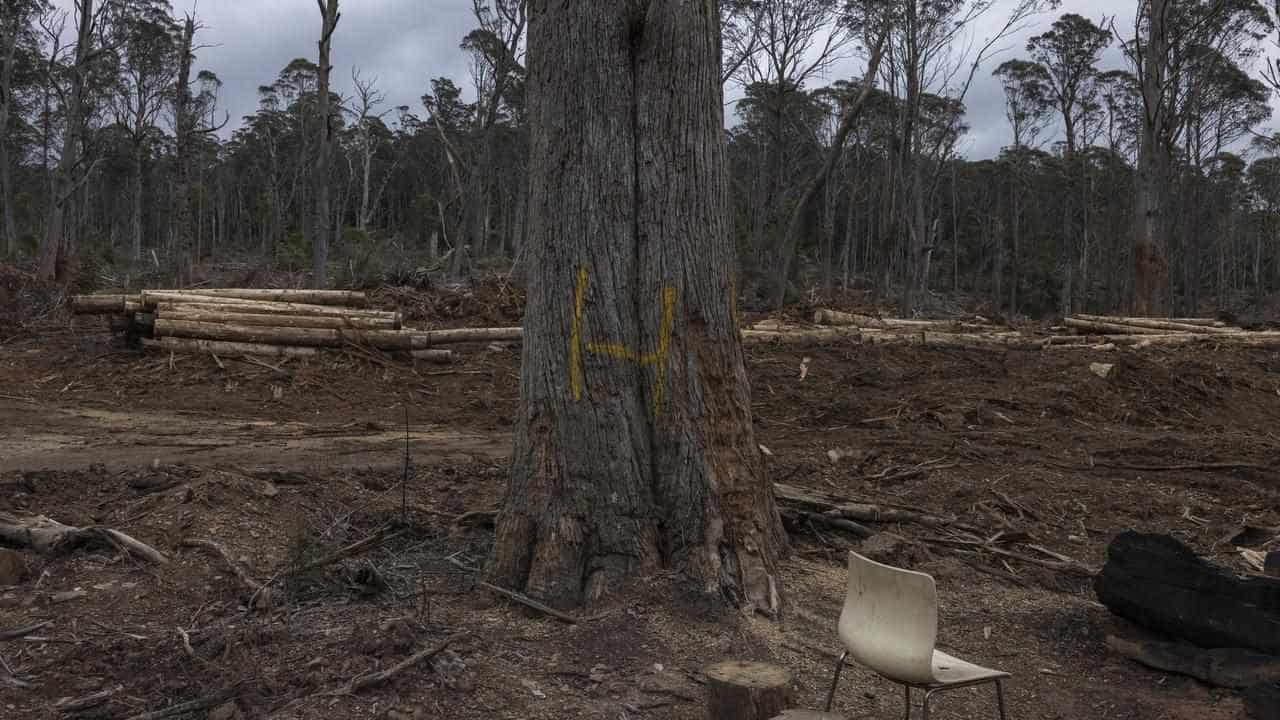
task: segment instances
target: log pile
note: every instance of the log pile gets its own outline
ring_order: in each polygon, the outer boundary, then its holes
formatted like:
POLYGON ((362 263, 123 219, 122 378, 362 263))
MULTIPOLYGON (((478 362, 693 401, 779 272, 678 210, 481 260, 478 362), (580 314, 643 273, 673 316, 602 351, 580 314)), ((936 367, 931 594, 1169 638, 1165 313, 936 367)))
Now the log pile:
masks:
POLYGON ((1266 331, 1252 332, 1209 318, 1147 318, 1076 314, 1065 318, 1062 325, 1051 328, 1051 335, 1020 331, 993 324, 980 316, 959 320, 921 320, 890 318, 820 309, 815 312, 813 321, 819 328, 803 329, 770 320, 744 331, 744 340, 793 342, 847 338, 866 344, 902 344, 1058 350, 1078 349, 1113 350, 1120 346, 1142 349, 1153 346, 1169 346, 1202 343, 1260 346, 1280 345, 1280 332, 1266 331))
POLYGON ((228 355, 250 354, 283 357, 313 356, 321 349, 357 346, 407 354, 415 358, 439 361, 451 360, 451 351, 436 346, 456 343, 519 340, 521 328, 499 328, 419 330, 404 327, 399 312, 368 309, 365 293, 352 291, 265 289, 203 289, 199 290, 146 290, 137 294, 74 296, 71 306, 75 314, 108 316, 110 328, 132 343, 163 350, 228 355))

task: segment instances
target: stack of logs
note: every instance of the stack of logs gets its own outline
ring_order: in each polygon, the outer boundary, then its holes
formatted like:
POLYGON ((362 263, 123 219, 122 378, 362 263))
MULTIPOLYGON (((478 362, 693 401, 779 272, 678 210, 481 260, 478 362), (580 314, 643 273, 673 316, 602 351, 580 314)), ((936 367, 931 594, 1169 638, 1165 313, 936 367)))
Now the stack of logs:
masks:
POLYGON ((367 298, 363 292, 277 289, 203 289, 199 290, 146 290, 137 294, 75 296, 72 301, 73 313, 109 316, 111 329, 146 347, 221 355, 313 356, 321 349, 354 346, 409 353, 412 357, 447 362, 452 353, 436 346, 454 343, 519 340, 520 327, 435 330, 417 330, 403 327, 400 312, 367 309, 367 298))
POLYGON ((1172 318, 1168 319, 1133 317, 1120 317, 1077 314, 1064 319, 1062 328, 1075 334, 1050 338, 1050 344, 1103 344, 1145 347, 1153 345, 1179 345, 1205 341, 1260 345, 1280 344, 1280 332, 1250 332, 1223 322, 1205 318, 1172 318))
POLYGON ((923 320, 887 318, 821 309, 815 312, 814 323, 823 327, 798 334, 793 328, 771 320, 756 324, 749 332, 764 340, 772 336, 784 341, 791 338, 820 339, 849 338, 865 344, 912 344, 980 347, 1113 350, 1120 346, 1143 348, 1155 345, 1179 345, 1206 342, 1212 343, 1261 346, 1280 345, 1280 331, 1250 331, 1208 318, 1176 318, 1168 319, 1102 316, 1078 314, 1066 318, 1062 325, 1051 328, 1052 335, 1035 334, 993 324, 981 317, 959 320, 923 320))

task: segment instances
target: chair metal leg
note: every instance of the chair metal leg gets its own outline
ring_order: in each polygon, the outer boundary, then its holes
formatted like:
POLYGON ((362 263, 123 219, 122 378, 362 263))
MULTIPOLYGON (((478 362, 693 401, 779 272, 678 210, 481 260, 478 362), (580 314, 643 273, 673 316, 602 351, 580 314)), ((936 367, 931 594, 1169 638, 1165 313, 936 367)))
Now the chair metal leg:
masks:
POLYGON ((904 685, 905 695, 905 711, 904 720, 910 720, 912 707, 911 706, 911 687, 908 685, 904 685))
POLYGON ((848 653, 847 651, 840 655, 836 662, 833 678, 827 695, 824 712, 830 712, 843 666, 847 657, 848 653))
POLYGON ((1006 715, 1005 701, 1002 682, 999 678, 994 683, 996 687, 999 716, 1000 720, 1007 720, 1006 715))
POLYGON ((926 691, 924 697, 922 711, 922 720, 929 720, 929 705, 933 692, 934 691, 926 691))

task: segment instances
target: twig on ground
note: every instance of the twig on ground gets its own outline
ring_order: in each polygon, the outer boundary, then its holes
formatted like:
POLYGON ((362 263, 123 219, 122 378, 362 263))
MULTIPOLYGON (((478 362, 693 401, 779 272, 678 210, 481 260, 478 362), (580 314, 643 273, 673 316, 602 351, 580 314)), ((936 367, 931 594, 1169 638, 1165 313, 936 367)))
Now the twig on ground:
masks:
POLYGON ((263 586, 251 577, 230 555, 226 549, 214 541, 198 538, 187 538, 182 540, 180 544, 185 547, 196 547, 210 550, 220 555, 236 576, 249 590, 257 591, 263 586))
POLYGON ((159 710, 147 712, 131 716, 126 720, 161 720, 165 718, 172 717, 210 708, 221 704, 233 698, 239 691, 239 686, 232 686, 195 700, 175 705, 159 710))
POLYGON ((325 693, 327 695, 349 695, 354 694, 366 688, 384 684, 405 670, 433 657, 444 651, 451 644, 465 634, 457 634, 448 637, 438 645, 418 652, 401 662, 385 670, 368 673, 355 677, 342 688, 325 693))
MULTIPOLYGON (((479 579, 475 579, 476 584, 490 591, 569 624, 577 624, 581 620, 573 616, 550 607, 523 594, 497 586, 479 579)), ((450 557, 449 561, 456 566, 469 573, 477 573, 476 569, 470 567, 455 558, 450 557)))
POLYGON ((0 630, 0 641, 20 639, 37 631, 51 624, 53 620, 47 620, 6 630, 0 630))

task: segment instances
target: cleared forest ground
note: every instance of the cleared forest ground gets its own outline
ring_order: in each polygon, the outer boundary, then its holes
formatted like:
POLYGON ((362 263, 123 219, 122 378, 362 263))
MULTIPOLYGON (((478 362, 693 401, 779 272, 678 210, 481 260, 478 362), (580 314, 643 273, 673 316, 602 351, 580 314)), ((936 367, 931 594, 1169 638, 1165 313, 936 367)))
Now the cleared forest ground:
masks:
MULTIPOLYGON (((473 349, 460 364, 441 368, 342 355, 269 367, 233 359, 149 354, 112 346, 105 330, 89 322, 15 336, 0 346, 0 508, 122 530, 170 555, 167 566, 145 565, 113 551, 83 550, 52 560, 24 552, 31 573, 19 586, 0 589, 0 629, 51 619, 33 640, 0 643, 0 656, 28 687, 15 687, 0 668, 0 715, 16 717, 126 717, 235 688, 235 708, 218 703, 214 717, 347 718, 701 718, 700 667, 728 657, 771 659, 797 673, 803 705, 818 707, 838 646, 833 629, 843 595, 843 550, 852 547, 935 575, 943 603, 940 646, 963 657, 1012 671, 1011 718, 1222 719, 1244 717, 1239 699, 1185 678, 1147 670, 1106 651, 1106 634, 1134 632, 1096 603, 1087 577, 938 542, 941 529, 881 524, 865 544, 826 527, 791 525, 792 551, 785 574, 789 606, 781 621, 742 617, 687 591, 675 573, 641 578, 573 626, 532 612, 478 587, 463 566, 482 565, 491 537, 483 516, 456 517, 496 507, 503 489, 505 455, 518 395, 519 349, 473 349), (355 676, 389 666, 453 636, 449 650, 385 684, 350 695, 339 692, 355 676), (180 545, 189 537, 216 541, 258 583, 279 580, 257 597, 214 552, 180 545), (390 528, 356 553, 306 572, 292 571, 373 534, 390 528), (102 705, 66 714, 58 701, 115 689, 102 705), (413 472, 401 509, 406 401, 413 472)), ((1107 353, 863 346, 837 342, 817 348, 754 346, 747 349, 758 435, 775 481, 860 501, 921 508, 992 535, 1002 532, 1096 568, 1112 535, 1128 528, 1169 532, 1225 564, 1239 562, 1222 541, 1241 525, 1280 526, 1279 354, 1266 349, 1155 348, 1107 353), (1107 380, 1090 373, 1090 362, 1116 363, 1107 380)), ((900 718, 900 694, 888 683, 855 668, 843 683, 836 707, 853 718, 900 718)), ((943 695, 936 718, 986 717, 992 708, 989 690, 943 695)), ((421 299, 441 325, 490 325, 501 319, 485 307, 437 307, 421 299)))

